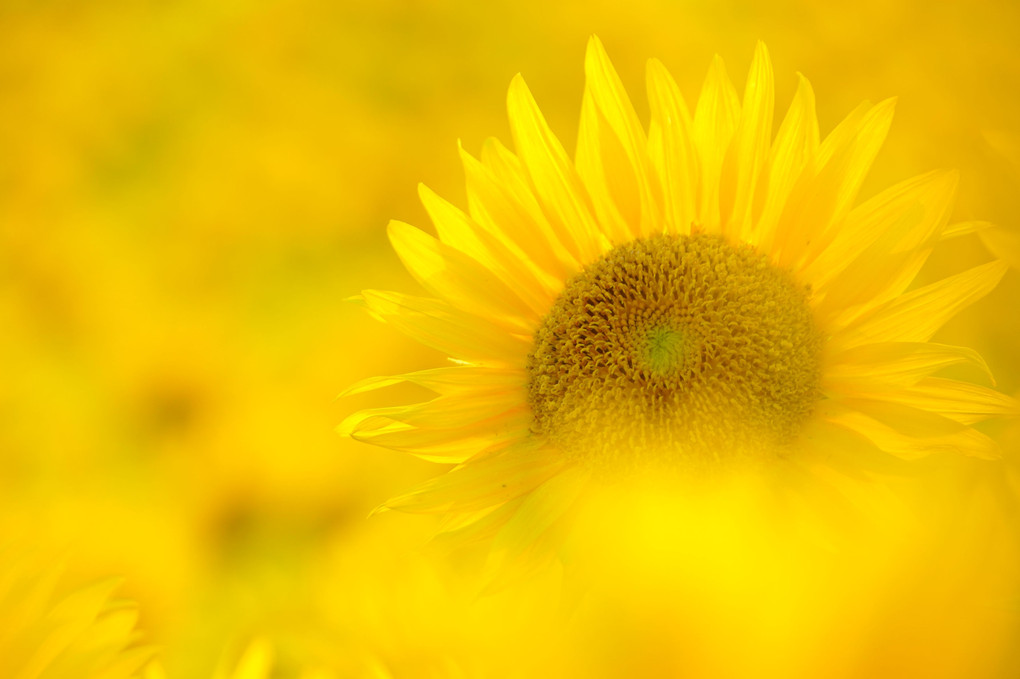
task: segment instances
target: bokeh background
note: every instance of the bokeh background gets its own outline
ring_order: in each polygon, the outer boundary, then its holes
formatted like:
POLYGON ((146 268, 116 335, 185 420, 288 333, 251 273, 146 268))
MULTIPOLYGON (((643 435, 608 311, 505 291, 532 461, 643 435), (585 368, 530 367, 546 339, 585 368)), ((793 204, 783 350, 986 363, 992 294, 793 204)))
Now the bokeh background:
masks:
MULTIPOLYGON (((465 205, 456 141, 475 153, 488 135, 510 141, 504 102, 510 77, 521 71, 566 148, 573 148, 583 82, 583 48, 590 33, 600 35, 644 119, 644 62, 653 55, 668 65, 691 103, 715 52, 723 56, 733 79, 742 84, 757 39, 767 42, 776 68, 777 108, 786 107, 801 71, 814 83, 823 134, 861 101, 899 95, 897 119, 863 195, 934 167, 957 167, 963 172, 955 218, 991 220, 1008 229, 1020 227, 1020 7, 1008 0, 965 2, 864 0, 857 2, 545 2, 238 0, 184 2, 5 0, 0 15, 0 540, 65 555, 69 583, 121 574, 120 594, 138 602, 144 641, 159 645, 168 677, 206 677, 255 638, 271 638, 280 678, 312 666, 355 676, 377 661, 396 676, 457 676, 448 658, 495 667, 515 650, 487 636, 485 622, 499 619, 505 637, 540 636, 541 624, 508 618, 497 597, 480 610, 455 597, 415 558, 432 525, 416 517, 367 514, 383 500, 436 473, 432 465, 339 438, 333 427, 354 409, 421 396, 410 391, 334 398, 356 379, 429 367, 439 359, 343 301, 363 288, 416 289, 385 242, 385 224, 391 217, 429 228, 415 188, 418 181, 465 205)), ((1013 271, 993 295, 955 319, 938 338, 979 348, 1007 393, 1020 391, 1020 275, 1013 271)), ((989 259, 978 237, 933 257, 925 281, 989 259)), ((583 646, 599 635, 597 624, 573 633, 583 646)))

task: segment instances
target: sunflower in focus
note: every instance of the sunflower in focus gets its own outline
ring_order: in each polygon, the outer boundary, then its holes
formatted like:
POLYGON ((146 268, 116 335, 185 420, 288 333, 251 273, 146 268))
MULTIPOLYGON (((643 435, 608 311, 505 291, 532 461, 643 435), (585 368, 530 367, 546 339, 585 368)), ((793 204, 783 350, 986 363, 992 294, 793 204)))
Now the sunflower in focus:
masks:
POLYGON ((984 419, 1017 413, 1016 402, 991 388, 936 375, 945 368, 965 363, 986 374, 989 368, 974 350, 929 341, 946 320, 993 289, 1008 267, 995 261, 921 287, 910 286, 935 245, 985 227, 980 222, 948 223, 958 177, 951 171, 934 171, 904 181, 859 204, 858 192, 890 128, 895 102, 863 103, 820 140, 812 88, 804 77, 774 136, 773 72, 765 46, 758 43, 742 100, 716 57, 692 114, 665 66, 653 59, 646 70, 651 123, 643 127, 600 41, 590 39, 585 62, 586 79, 576 153, 572 160, 547 124, 520 75, 509 85, 508 112, 516 153, 490 139, 477 159, 461 149, 469 207, 464 213, 423 186, 419 193, 439 238, 399 221, 389 224, 391 245, 430 297, 369 290, 356 298, 373 316, 447 355, 452 364, 408 374, 367 379, 346 390, 347 395, 407 381, 437 394, 426 403, 366 410, 348 417, 340 430, 356 439, 455 466, 446 473, 383 505, 387 508, 444 515, 444 531, 466 538, 494 538, 504 549, 523 551, 547 539, 591 484, 640 475, 699 479, 737 471, 850 466, 874 457, 919 458, 939 451, 991 459, 999 455, 995 441, 972 426, 984 419))

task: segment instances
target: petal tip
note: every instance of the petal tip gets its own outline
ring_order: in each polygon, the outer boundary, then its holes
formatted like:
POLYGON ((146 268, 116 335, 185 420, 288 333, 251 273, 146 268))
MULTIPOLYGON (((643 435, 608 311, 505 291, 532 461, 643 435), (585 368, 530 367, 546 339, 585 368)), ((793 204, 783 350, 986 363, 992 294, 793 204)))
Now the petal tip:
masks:
MULTIPOLYGON (((335 427, 335 432, 340 436, 344 438, 352 438, 358 423, 360 420, 360 412, 351 415, 344 419, 340 424, 335 427)), ((342 391, 340 397, 344 395, 342 391)))
MULTIPOLYGON (((390 220, 387 225, 387 234, 392 244, 396 240, 401 240, 410 235, 414 235, 413 232, 420 230, 404 222, 397 220, 390 220)), ((419 184, 419 187, 423 187, 425 184, 419 184)))
POLYGON ((374 508, 365 518, 373 518, 373 517, 386 512, 391 511, 392 508, 386 502, 374 508))
POLYGON ((893 96, 879 102, 874 108, 875 112, 881 112, 891 116, 894 114, 897 106, 899 97, 897 96, 893 96))
POLYGON ((517 72, 511 79, 509 87, 508 96, 518 95, 524 92, 530 93, 521 72, 517 72))
POLYGON ((419 198, 426 207, 428 202, 438 196, 435 192, 423 182, 419 182, 417 185, 417 191, 419 198))

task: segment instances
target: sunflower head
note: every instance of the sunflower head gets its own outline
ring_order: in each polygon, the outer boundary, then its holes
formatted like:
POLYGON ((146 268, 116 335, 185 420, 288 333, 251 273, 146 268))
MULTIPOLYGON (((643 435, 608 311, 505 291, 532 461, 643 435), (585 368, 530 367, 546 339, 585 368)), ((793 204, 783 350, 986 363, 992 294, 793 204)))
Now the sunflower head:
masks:
POLYGON ((773 454, 791 441, 819 398, 819 352, 821 340, 808 305, 806 289, 747 245, 732 245, 722 236, 703 234, 684 236, 663 234, 618 245, 570 280, 535 333, 534 348, 528 359, 528 401, 534 416, 533 434, 546 437, 571 458, 613 475, 630 466, 717 467, 733 459, 773 454))
POLYGON ((350 416, 340 428, 354 438, 455 465, 449 472, 385 504, 387 508, 443 514, 445 530, 467 539, 494 539, 495 551, 517 554, 551 541, 595 476, 605 482, 644 468, 686 478, 717 469, 790 470, 797 479, 830 477, 836 468, 860 472, 860 460, 892 456, 909 460, 938 452, 995 458, 998 445, 972 425, 989 417, 1018 414, 1017 402, 987 387, 939 376, 941 369, 963 363, 988 373, 976 351, 929 341, 946 321, 993 289, 1007 268, 995 261, 918 288, 911 283, 937 244, 985 228, 984 222, 948 223, 957 179, 954 172, 932 172, 908 179, 860 203, 857 196, 892 122, 894 101, 862 104, 824 138, 820 138, 811 85, 804 77, 775 134, 772 66, 763 44, 757 46, 742 99, 716 58, 692 114, 664 65, 649 61, 647 82, 651 119, 643 125, 598 39, 589 42, 577 150, 572 159, 552 132, 520 75, 511 82, 507 105, 515 152, 490 139, 478 160, 462 150, 469 199, 466 213, 424 188, 420 193, 439 238, 397 221, 389 226, 393 247, 429 297, 366 290, 358 299, 376 317, 450 356, 454 365, 359 382, 348 394, 408 380, 437 392, 428 403, 363 411, 350 416))

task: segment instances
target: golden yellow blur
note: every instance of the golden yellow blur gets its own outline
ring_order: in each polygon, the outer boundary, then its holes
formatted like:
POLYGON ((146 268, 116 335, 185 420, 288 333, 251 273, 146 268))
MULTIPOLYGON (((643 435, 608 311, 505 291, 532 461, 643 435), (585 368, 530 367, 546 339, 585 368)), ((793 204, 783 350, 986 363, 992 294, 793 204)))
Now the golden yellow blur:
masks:
POLYGON ((137 609, 132 603, 111 598, 119 583, 109 579, 67 591, 67 583, 62 581, 60 566, 35 554, 24 544, 4 546, 0 553, 0 665, 2 676, 23 679, 51 679, 59 677, 80 677, 84 679, 128 679, 148 664, 155 654, 155 649, 137 644, 137 609))
MULTIPOLYGON (((344 386, 371 375, 407 372, 439 358, 342 301, 362 288, 409 289, 414 285, 385 240, 388 219, 427 224, 414 187, 419 181, 464 205, 457 139, 474 154, 489 135, 510 139, 504 107, 506 86, 521 71, 564 146, 573 148, 583 84, 583 54, 589 34, 599 34, 643 117, 644 61, 658 56, 692 97, 714 53, 721 53, 739 83, 759 38, 769 45, 776 73, 776 101, 789 102, 799 70, 813 81, 824 131, 860 101, 899 96, 896 121, 861 197, 933 167, 959 167, 962 179, 953 221, 981 219, 1020 229, 1016 141, 1020 136, 1020 9, 1013 2, 773 2, 510 3, 354 1, 132 3, 11 0, 0 6, 0 543, 67 557, 62 586, 70 593, 118 576, 116 595, 138 602, 137 645, 161 650, 146 676, 159 679, 540 676, 1011 677, 1020 675, 1020 434, 1004 431, 1005 462, 933 460, 904 471, 897 481, 790 512, 798 521, 758 516, 744 492, 724 504, 659 502, 654 496, 580 521, 572 564, 479 598, 476 572, 484 557, 465 549, 445 557, 422 549, 435 525, 417 517, 369 514, 378 504, 435 473, 431 465, 341 439, 332 428, 353 410, 392 403, 393 394, 333 398, 344 386), (632 542, 601 543, 599 526, 632 542)), ((1020 393, 1020 272, 1012 271, 988 298, 956 317, 935 340, 979 349, 1006 393, 1020 393)), ((988 260, 977 236, 932 256, 919 285, 988 260)))

